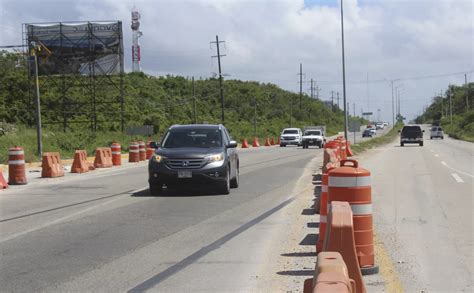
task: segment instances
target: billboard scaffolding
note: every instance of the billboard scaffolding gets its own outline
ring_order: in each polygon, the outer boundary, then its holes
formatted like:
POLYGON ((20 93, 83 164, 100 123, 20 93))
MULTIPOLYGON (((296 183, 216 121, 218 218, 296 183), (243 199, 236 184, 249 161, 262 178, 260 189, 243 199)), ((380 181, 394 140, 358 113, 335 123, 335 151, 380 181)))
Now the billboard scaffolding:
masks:
MULTIPOLYGON (((122 23, 118 21, 102 21, 98 22, 70 22, 23 24, 24 43, 30 57, 33 47, 42 48, 37 52, 38 64, 38 71, 41 87, 41 102, 44 106, 42 113, 46 124, 63 124, 64 131, 77 123, 89 123, 92 130, 108 127, 108 129, 115 128, 119 122, 120 130, 124 131, 124 92, 123 78, 124 72, 122 23)), ((35 81, 34 65, 30 60, 28 68, 30 85, 32 89, 35 81)))

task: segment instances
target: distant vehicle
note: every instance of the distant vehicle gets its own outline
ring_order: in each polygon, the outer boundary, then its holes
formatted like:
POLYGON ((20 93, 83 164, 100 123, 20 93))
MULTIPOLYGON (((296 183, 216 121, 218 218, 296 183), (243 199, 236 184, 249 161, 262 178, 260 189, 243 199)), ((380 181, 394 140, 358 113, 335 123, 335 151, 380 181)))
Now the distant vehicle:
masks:
POLYGON ((444 135, 442 127, 436 126, 432 126, 430 133, 430 139, 437 138, 439 138, 444 139, 444 135))
MULTIPOLYGON (((148 168, 150 193, 153 195, 159 195, 162 191, 163 185, 170 186, 179 186, 191 184, 203 184, 207 185, 211 184, 217 186, 222 194, 228 194, 231 188, 237 188, 239 184, 239 157, 236 151, 237 143, 232 139, 227 130, 223 125, 205 125, 175 125, 169 128, 163 139, 161 144, 156 150, 154 156, 150 157, 148 168)), ((158 145, 153 142, 152 147, 158 145)))
POLYGON ((371 124, 369 124, 366 129, 367 130, 369 130, 370 131, 372 135, 376 135, 377 133, 377 129, 375 125, 371 124))
POLYGON ((304 130, 302 138, 302 144, 303 148, 309 148, 309 146, 317 146, 320 148, 324 147, 325 139, 325 126, 308 126, 304 128, 304 130))
POLYGON ((362 134, 362 137, 372 137, 374 135, 371 129, 365 129, 362 134))
POLYGON ((303 136, 302 132, 300 128, 284 128, 280 136, 280 147, 285 147, 288 145, 294 145, 301 146, 302 140, 302 136, 303 136))
POLYGON ((420 126, 416 125, 413 125, 409 126, 404 126, 402 130, 398 132, 401 132, 400 141, 400 146, 404 147, 404 144, 409 143, 420 144, 418 145, 423 146, 423 134, 424 130, 422 130, 420 126))
POLYGON ((387 122, 383 122, 384 127, 388 126, 390 124, 387 122))
POLYGON ((377 124, 376 122, 376 129, 384 129, 384 124, 382 122, 378 122, 377 124))

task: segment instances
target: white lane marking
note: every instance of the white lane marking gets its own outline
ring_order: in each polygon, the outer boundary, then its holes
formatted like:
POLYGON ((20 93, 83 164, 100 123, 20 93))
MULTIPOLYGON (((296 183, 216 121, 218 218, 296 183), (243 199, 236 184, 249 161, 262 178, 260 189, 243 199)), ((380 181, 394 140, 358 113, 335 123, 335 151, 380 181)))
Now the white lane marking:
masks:
POLYGON ((130 192, 132 194, 139 193, 139 192, 147 190, 149 187, 147 186, 145 187, 144 187, 134 190, 130 192))
POLYGON ((458 183, 462 183, 464 182, 460 176, 455 173, 453 173, 451 174, 458 183))
POLYGON ((439 155, 438 154, 434 154, 435 157, 439 157, 439 155))
POLYGON ((444 161, 442 161, 441 164, 442 164, 446 167, 452 170, 462 174, 468 176, 472 178, 474 178, 474 175, 468 173, 454 168, 450 166, 444 161))
POLYGON ((434 150, 430 149, 430 152, 434 152, 434 150))
MULTIPOLYGON (((58 224, 67 220, 75 217, 90 211, 97 208, 105 205, 122 198, 124 196, 120 196, 110 200, 94 206, 85 209, 58 219, 52 221, 28 230, 27 230, 14 234, 2 239, 0 239, 0 243, 3 243, 8 241, 30 233, 33 232, 46 228, 53 225, 58 224)), ((129 195, 128 193, 124 195, 129 195)))

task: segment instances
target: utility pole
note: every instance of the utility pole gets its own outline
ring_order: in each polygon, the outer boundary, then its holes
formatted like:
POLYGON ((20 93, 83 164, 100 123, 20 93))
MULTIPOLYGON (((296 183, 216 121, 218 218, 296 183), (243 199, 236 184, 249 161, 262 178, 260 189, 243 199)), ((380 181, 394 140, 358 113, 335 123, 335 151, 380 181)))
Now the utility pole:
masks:
POLYGON ((450 123, 451 125, 453 121, 452 112, 452 106, 453 108, 452 101, 452 97, 454 93, 454 91, 453 93, 450 89, 449 94, 450 110, 450 123))
POLYGON ((310 88, 311 95, 310 93, 310 95, 313 100, 314 96, 314 89, 313 84, 313 80, 311 77, 310 85, 311 83, 310 88))
POLYGON ((347 119, 346 98, 346 93, 345 72, 345 64, 344 43, 344 31, 343 10, 343 0, 340 1, 341 9, 341 29, 342 49, 342 63, 343 83, 343 93, 344 113, 344 136, 347 141, 348 136, 347 133, 347 119))
POLYGON ((195 90, 195 86, 194 75, 192 78, 192 88, 193 104, 193 112, 194 120, 194 124, 197 124, 197 120, 196 103, 195 90))
POLYGON ((290 94, 290 118, 289 125, 290 123, 289 127, 292 127, 292 115, 293 107, 292 98, 290 94))
POLYGON ((256 97, 253 98, 254 106, 254 137, 257 137, 257 104, 256 97))
POLYGON ((37 55, 37 51, 41 50, 41 45, 38 45, 34 42, 31 43, 32 47, 31 52, 34 58, 35 70, 35 74, 36 94, 36 98, 35 103, 36 107, 37 137, 37 153, 40 159, 42 156, 42 152, 43 148, 42 141, 42 128, 41 117, 40 98, 39 81, 38 60, 37 55))
POLYGON ((394 88, 393 84, 394 82, 395 81, 391 80, 391 90, 392 106, 392 127, 396 126, 395 125, 395 114, 394 99, 393 92, 394 88))
POLYGON ((316 85, 316 99, 319 99, 319 93, 321 90, 322 89, 318 87, 320 86, 316 85))
MULTIPOLYGON (((356 115, 355 112, 356 110, 355 103, 353 103, 353 118, 354 120, 356 115)), ((356 144, 356 131, 355 127, 354 127, 353 131, 354 130, 353 134, 354 138, 354 144, 356 144)))
POLYGON ((301 111, 302 108, 302 86, 303 82, 302 79, 303 75, 302 70, 302 63, 300 63, 300 71, 298 75, 300 76, 300 82, 299 80, 300 85, 299 100, 299 105, 301 111))
POLYGON ((466 104, 466 110, 469 110, 469 98, 468 89, 467 78, 467 74, 464 74, 465 80, 465 88, 466 104))
POLYGON ((218 60, 219 80, 220 95, 221 105, 221 121, 223 124, 225 120, 224 115, 224 98, 222 82, 222 78, 221 63, 220 58, 225 56, 227 55, 221 55, 220 52, 220 48, 219 44, 221 43, 225 43, 225 41, 219 41, 218 36, 217 34, 216 37, 216 41, 210 44, 215 43, 217 48, 217 54, 216 56, 212 56, 212 58, 217 58, 218 60))
POLYGON ((340 110, 340 103, 339 92, 337 92, 337 105, 340 110))
POLYGON ((441 119, 444 115, 444 108, 443 110, 444 104, 443 106, 444 103, 443 98, 444 97, 440 96, 441 100, 441 119))
POLYGON ((334 113, 334 91, 331 91, 331 109, 334 113))

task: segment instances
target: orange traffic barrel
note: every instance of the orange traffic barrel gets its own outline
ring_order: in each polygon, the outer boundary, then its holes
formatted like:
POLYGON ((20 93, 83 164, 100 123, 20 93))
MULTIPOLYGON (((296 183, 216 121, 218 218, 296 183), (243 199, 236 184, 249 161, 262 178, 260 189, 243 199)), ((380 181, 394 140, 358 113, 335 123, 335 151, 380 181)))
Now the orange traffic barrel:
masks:
POLYGON ((345 160, 347 159, 346 140, 341 135, 334 140, 338 142, 340 147, 339 152, 341 160, 345 160))
POLYGON ((320 215, 319 234, 319 238, 316 246, 316 250, 319 254, 323 249, 323 245, 327 227, 328 202, 328 172, 335 168, 332 164, 331 166, 327 167, 327 172, 325 173, 322 174, 321 187, 321 192, 320 197, 321 195, 320 206, 320 215))
POLYGON ((113 166, 120 166, 121 164, 121 146, 119 143, 115 142, 114 141, 111 145, 112 159, 113 166))
POLYGON ((139 149, 139 160, 141 161, 145 161, 146 159, 146 149, 145 142, 143 141, 138 141, 139 149))
POLYGON ((27 184, 25 161, 24 150, 20 147, 16 146, 8 149, 8 154, 9 158, 8 163, 9 167, 8 178, 8 184, 13 185, 23 185, 27 184))
POLYGON ((151 145, 152 141, 147 141, 146 148, 146 159, 151 159, 149 158, 153 156, 155 152, 155 148, 152 148, 151 145))
POLYGON ((132 142, 129 147, 129 162, 138 162, 140 161, 139 152, 139 146, 137 142, 132 142))
POLYGON ((334 140, 325 143, 324 148, 327 149, 334 149, 338 159, 340 160, 341 159, 340 152, 340 143, 338 141, 334 140))
POLYGON ((378 273, 378 266, 375 265, 374 252, 372 206, 370 173, 367 169, 359 168, 357 160, 342 160, 339 167, 328 172, 328 211, 332 201, 345 201, 349 203, 353 214, 354 232, 357 255, 363 275, 378 273))

